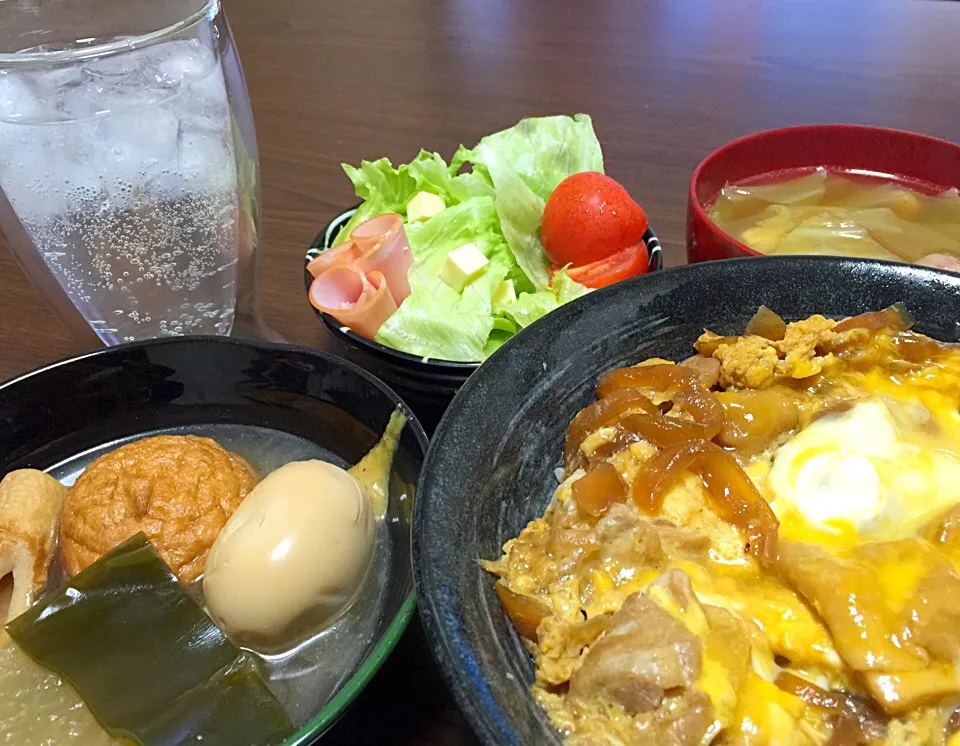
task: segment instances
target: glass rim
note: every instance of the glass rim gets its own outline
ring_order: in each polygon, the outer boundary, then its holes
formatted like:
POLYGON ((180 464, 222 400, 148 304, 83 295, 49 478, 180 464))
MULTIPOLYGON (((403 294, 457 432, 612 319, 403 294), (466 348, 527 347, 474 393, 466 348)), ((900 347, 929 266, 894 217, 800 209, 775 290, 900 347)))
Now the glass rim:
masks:
POLYGON ((221 0, 204 0, 203 4, 189 15, 162 28, 137 35, 87 47, 60 49, 52 51, 32 52, 0 52, 0 68, 41 64, 46 65, 101 58, 135 50, 144 47, 189 28, 204 18, 213 18, 219 12, 221 0))

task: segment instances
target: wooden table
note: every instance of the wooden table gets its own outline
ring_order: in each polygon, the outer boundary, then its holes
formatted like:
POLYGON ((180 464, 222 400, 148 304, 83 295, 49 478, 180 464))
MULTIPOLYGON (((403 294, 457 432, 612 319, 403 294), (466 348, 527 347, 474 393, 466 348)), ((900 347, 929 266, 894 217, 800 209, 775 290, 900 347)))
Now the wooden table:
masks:
MULTIPOLYGON (((668 266, 684 262, 685 193, 692 168, 713 148, 750 131, 796 123, 842 121, 906 128, 949 139, 960 138, 960 3, 931 0, 566 0, 225 0, 244 64, 257 124, 263 179, 262 307, 268 323, 295 344, 324 346, 324 335, 301 291, 303 251, 320 226, 354 198, 338 164, 387 155, 397 162, 411 159, 421 146, 449 156, 460 142, 471 143, 528 115, 582 111, 592 114, 609 170, 644 206, 665 247, 668 266)), ((474 743, 443 688, 416 623, 396 653, 330 738, 333 743, 474 743)), ((0 253, 0 380, 78 350, 76 345, 23 277, 5 247, 0 253)))

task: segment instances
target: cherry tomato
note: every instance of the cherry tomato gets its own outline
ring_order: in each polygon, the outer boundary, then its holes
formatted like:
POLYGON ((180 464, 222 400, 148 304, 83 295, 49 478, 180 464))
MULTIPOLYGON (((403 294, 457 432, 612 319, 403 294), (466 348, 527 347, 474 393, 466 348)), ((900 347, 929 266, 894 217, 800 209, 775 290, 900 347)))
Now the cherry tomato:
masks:
POLYGON ((645 242, 641 241, 599 261, 577 267, 571 267, 567 269, 568 276, 574 281, 591 288, 600 288, 647 272, 649 258, 645 242))
POLYGON ((643 210, 614 179, 596 172, 583 172, 569 176, 558 185, 547 201, 541 225, 541 239, 545 252, 555 267, 571 265, 577 267, 599 261, 640 242, 648 226, 648 220, 643 210))

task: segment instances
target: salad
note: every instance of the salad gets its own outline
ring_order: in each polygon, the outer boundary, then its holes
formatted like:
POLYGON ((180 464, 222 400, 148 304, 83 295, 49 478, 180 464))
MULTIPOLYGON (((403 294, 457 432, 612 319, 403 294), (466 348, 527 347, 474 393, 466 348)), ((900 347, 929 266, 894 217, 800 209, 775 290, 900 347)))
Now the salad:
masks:
POLYGON ((309 296, 313 305, 353 330, 388 347, 419 356, 461 362, 481 362, 517 332, 563 304, 592 290, 647 271, 648 253, 643 237, 649 225, 644 211, 617 182, 603 174, 603 156, 589 115, 526 118, 515 126, 484 138, 472 149, 461 146, 448 163, 436 152, 423 151, 411 162, 395 168, 387 158, 343 166, 363 203, 327 249, 307 266, 313 278, 309 296))

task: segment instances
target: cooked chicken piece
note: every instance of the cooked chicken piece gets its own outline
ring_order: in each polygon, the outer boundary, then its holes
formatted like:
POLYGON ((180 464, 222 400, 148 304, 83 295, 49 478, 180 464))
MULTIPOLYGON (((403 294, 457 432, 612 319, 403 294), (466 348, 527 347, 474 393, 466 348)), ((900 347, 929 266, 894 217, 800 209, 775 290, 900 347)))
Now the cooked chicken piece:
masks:
POLYGON ((917 671, 891 672, 868 672, 863 674, 863 680, 867 690, 874 699, 891 715, 903 714, 923 705, 934 703, 958 691, 958 669, 953 663, 934 663, 925 669, 917 671))
POLYGON ((847 664, 857 671, 916 671, 924 669, 927 663, 921 653, 901 643, 902 624, 885 601, 877 573, 870 563, 857 561, 856 557, 840 559, 813 545, 781 541, 779 567, 782 575, 821 615, 831 632, 837 651, 847 664))
POLYGON ((647 590, 647 596, 669 612, 697 637, 701 644, 701 667, 703 675, 697 685, 710 697, 718 726, 726 727, 732 723, 737 702, 737 693, 750 671, 751 649, 746 630, 742 622, 725 609, 709 605, 702 605, 694 592, 690 578, 684 571, 673 569, 662 574, 647 590))
POLYGON ((737 691, 749 669, 750 649, 742 623, 723 609, 699 605, 687 574, 672 569, 659 577, 648 589, 645 597, 635 593, 610 620, 605 635, 584 655, 584 664, 571 681, 570 698, 577 727, 570 744, 622 743, 640 746, 682 746, 707 743, 723 726, 730 724, 737 691), (623 708, 624 716, 611 713, 610 704, 623 708), (709 691, 698 688, 703 678, 709 691))
POLYGON ((664 555, 658 530, 647 520, 642 517, 634 506, 615 502, 598 522, 596 528, 596 538, 603 546, 606 557, 615 559, 622 565, 632 566, 655 567, 662 561, 664 555))
POLYGON ((694 685, 700 673, 700 644, 696 637, 671 615, 641 593, 635 593, 629 597, 611 619, 606 631, 585 656, 582 664, 570 680, 570 698, 582 700, 605 699, 619 704, 629 713, 647 712, 660 706, 666 690, 694 685))
POLYGON ((640 746, 685 746, 704 743, 705 736, 713 722, 712 710, 709 698, 702 692, 696 689, 685 689, 681 694, 670 698, 668 707, 663 707, 651 718, 647 727, 638 729, 638 737, 636 743, 640 746))
POLYGON ((912 599, 905 608, 901 617, 909 630, 912 642, 926 650, 935 659, 946 662, 960 661, 960 576, 951 565, 944 563, 931 571, 918 587, 912 599))
POLYGON ((653 523, 656 529, 662 546, 666 555, 674 557, 679 557, 705 554, 710 547, 710 538, 708 534, 687 526, 679 526, 666 520, 657 519, 653 523))
POLYGON ((539 689, 535 692, 539 702, 551 712, 551 716, 557 726, 570 733, 564 742, 566 746, 685 746, 711 743, 712 714, 708 697, 696 689, 684 689, 678 693, 666 696, 661 707, 652 711, 630 715, 617 706, 606 703, 584 704, 580 703, 568 708, 565 698, 539 689))
POLYGON ((568 682, 579 665, 584 649, 593 644, 609 625, 612 614, 603 614, 581 622, 572 622, 552 616, 545 618, 538 629, 538 647, 536 653, 536 677, 538 683, 550 686, 557 686, 568 682))
POLYGON ((584 557, 599 549, 596 539, 595 528, 584 521, 574 499, 569 499, 561 503, 556 503, 546 517, 549 523, 549 539, 546 547, 549 553, 563 563, 557 567, 560 574, 565 574, 584 557))

